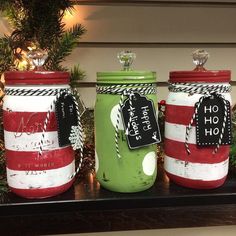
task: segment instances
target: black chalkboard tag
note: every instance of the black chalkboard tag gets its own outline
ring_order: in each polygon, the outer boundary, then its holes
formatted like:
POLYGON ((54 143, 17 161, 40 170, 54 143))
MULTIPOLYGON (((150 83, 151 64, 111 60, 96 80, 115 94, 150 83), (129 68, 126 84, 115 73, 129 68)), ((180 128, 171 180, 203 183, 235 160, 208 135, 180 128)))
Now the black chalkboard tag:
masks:
POLYGON ((152 100, 147 99, 146 96, 140 95, 139 93, 135 93, 131 98, 132 107, 130 109, 130 103, 129 98, 126 99, 122 108, 122 114, 125 131, 129 125, 128 133, 126 133, 127 140, 129 148, 133 149, 142 147, 157 143, 161 141, 160 131, 157 120, 155 109, 152 100), (131 117, 131 122, 129 121, 131 117))
POLYGON ((65 93, 63 93, 56 102, 55 105, 55 110, 57 122, 58 132, 58 137, 59 145, 60 147, 67 146, 71 144, 69 138, 72 126, 77 126, 78 124, 76 108, 72 95, 69 95, 65 93))
MULTIPOLYGON (((220 97, 215 94, 211 96, 203 99, 201 104, 196 115, 196 135, 197 145, 202 146, 206 146, 217 145, 219 142, 220 135, 222 131, 224 116, 225 107, 223 98, 220 97)), ((232 140, 231 117, 231 110, 229 101, 225 100, 227 107, 227 113, 225 127, 222 141, 222 145, 227 145, 231 144, 232 140)))

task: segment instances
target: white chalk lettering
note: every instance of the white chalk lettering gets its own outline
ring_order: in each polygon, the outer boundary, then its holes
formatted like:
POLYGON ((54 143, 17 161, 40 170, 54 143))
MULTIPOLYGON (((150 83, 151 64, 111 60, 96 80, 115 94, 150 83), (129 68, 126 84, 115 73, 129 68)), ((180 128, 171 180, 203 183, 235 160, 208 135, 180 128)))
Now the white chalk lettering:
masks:
POLYGON ((211 123, 216 124, 219 122, 219 117, 215 116, 214 117, 210 117, 208 118, 204 117, 205 124, 208 124, 206 123, 213 124, 211 123))
POLYGON ((212 129, 207 130, 209 129, 205 129, 205 136, 209 136, 208 135, 212 136, 212 129))
POLYGON ((63 101, 61 104, 62 118, 65 119, 65 103, 63 101))
POLYGON ((211 128, 209 129, 205 129, 205 136, 209 136, 207 135, 211 136, 214 135, 218 135, 220 130, 218 129, 220 128, 213 128, 215 129, 211 128))
POLYGON ((129 130, 129 136, 135 136, 136 140, 142 139, 141 138, 139 131, 139 124, 136 122, 138 118, 138 116, 134 116, 135 114, 135 109, 136 108, 132 107, 128 109, 129 114, 131 118, 130 124, 131 128, 129 130))
POLYGON ((213 134, 216 135, 220 134, 219 133, 219 128, 214 128, 213 130, 213 134))
POLYGON ((142 120, 142 124, 144 124, 143 129, 145 131, 151 130, 152 128, 151 123, 149 119, 148 113, 149 111, 148 106, 143 106, 145 107, 141 107, 142 111, 142 115, 141 120, 142 120))
POLYGON ((210 107, 204 106, 204 111, 205 113, 210 112, 210 113, 214 112, 215 113, 219 111, 219 107, 216 105, 212 106, 208 106, 210 107))

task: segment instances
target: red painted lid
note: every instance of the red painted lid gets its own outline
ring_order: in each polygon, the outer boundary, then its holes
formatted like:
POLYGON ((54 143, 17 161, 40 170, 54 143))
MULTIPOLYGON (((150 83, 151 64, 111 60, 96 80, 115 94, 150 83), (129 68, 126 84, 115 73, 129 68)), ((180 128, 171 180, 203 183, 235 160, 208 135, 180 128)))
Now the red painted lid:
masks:
POLYGON ((229 70, 220 70, 216 71, 206 70, 197 71, 199 70, 195 70, 191 71, 174 71, 170 72, 169 77, 169 82, 175 83, 186 82, 198 82, 215 83, 230 82, 231 78, 231 71, 229 70))
POLYGON ((45 85, 64 84, 68 84, 69 82, 69 74, 68 72, 54 71, 9 71, 4 73, 4 74, 6 85, 45 85))

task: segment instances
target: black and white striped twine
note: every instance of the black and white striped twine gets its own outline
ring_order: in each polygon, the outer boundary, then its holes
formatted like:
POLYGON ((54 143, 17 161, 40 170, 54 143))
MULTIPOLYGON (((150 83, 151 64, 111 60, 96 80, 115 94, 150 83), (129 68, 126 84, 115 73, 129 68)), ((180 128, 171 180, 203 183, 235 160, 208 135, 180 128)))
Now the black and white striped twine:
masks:
POLYGON ((213 152, 213 154, 216 154, 222 142, 223 137, 225 130, 227 119, 227 103, 222 93, 227 93, 231 91, 231 86, 227 84, 215 84, 217 85, 212 84, 190 83, 171 83, 169 86, 169 91, 172 92, 182 92, 187 93, 190 95, 197 94, 201 94, 204 96, 201 96, 199 100, 195 105, 195 109, 192 117, 189 124, 186 128, 185 141, 185 146, 186 150, 189 155, 191 154, 188 143, 190 132, 197 113, 202 102, 205 98, 210 97, 214 94, 222 99, 224 103, 224 115, 222 127, 217 146, 216 147, 213 152))
MULTIPOLYGON (((121 156, 119 148, 119 140, 118 142, 119 136, 119 125, 121 118, 121 113, 122 107, 124 104, 124 99, 126 95, 128 97, 130 113, 132 112, 132 98, 134 95, 134 93, 138 93, 142 95, 155 94, 156 94, 156 87, 149 83, 144 83, 146 84, 118 84, 106 86, 98 86, 97 85, 96 90, 98 94, 103 94, 120 95, 120 99, 118 105, 118 110, 116 119, 115 134, 115 144, 117 156, 119 158, 121 158, 121 156)), ((132 120, 132 118, 131 114, 130 114, 128 123, 125 132, 126 135, 129 134, 130 125, 132 120)))
POLYGON ((45 135, 47 127, 50 117, 51 114, 54 109, 55 104, 59 98, 61 96, 65 96, 72 95, 73 101, 74 102, 77 115, 78 122, 79 138, 80 146, 79 144, 80 154, 80 160, 77 168, 73 174, 69 177, 71 179, 75 177, 78 173, 81 168, 83 160, 83 142, 84 144, 83 135, 83 130, 80 118, 80 114, 79 107, 78 103, 70 88, 66 89, 24 89, 6 88, 5 90, 5 94, 11 96, 55 96, 54 100, 53 101, 50 105, 45 118, 43 126, 39 149, 39 157, 42 156, 43 151, 43 147, 45 139, 45 135))

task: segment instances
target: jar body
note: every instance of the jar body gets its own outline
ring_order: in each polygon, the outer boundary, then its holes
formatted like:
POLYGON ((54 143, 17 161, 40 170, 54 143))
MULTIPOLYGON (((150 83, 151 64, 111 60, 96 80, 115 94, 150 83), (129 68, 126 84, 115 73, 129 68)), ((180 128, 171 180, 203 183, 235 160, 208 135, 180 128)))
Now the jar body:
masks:
MULTIPOLYGON (((55 96, 30 96, 6 95, 4 99, 3 112, 4 134, 6 153, 7 177, 8 184, 12 191, 18 195, 28 198, 43 198, 53 196, 61 193, 65 191, 72 185, 73 181, 70 177, 75 170, 74 153, 71 146, 59 147, 56 117, 54 104, 55 96), (43 128, 47 113, 50 107, 53 103, 53 108, 50 114, 42 146, 43 152, 39 156, 40 144, 42 137, 43 128)), ((69 85, 10 85, 5 89, 29 89, 33 91, 48 89, 68 89, 69 85)))
MULTIPOLYGON (((191 152, 189 156, 186 150, 185 143, 186 128, 190 122, 195 110, 195 105, 203 95, 201 94, 190 94, 186 92, 170 92, 166 103, 165 130, 165 156, 164 167, 169 179, 176 183, 186 187, 201 189, 207 189, 216 188, 222 185, 227 177, 230 146, 228 145, 222 145, 214 155, 213 152, 216 146, 200 147, 196 145, 196 133, 195 124, 193 124, 189 136, 188 145, 191 152)), ((225 99, 231 103, 230 93, 223 93, 225 99)), ((214 83, 214 85, 224 85, 229 86, 229 83, 214 83)), ((204 85, 211 85, 208 83, 204 83, 204 85)))
MULTIPOLYGON (((121 95, 111 94, 97 94, 97 97, 95 107, 95 148, 96 146, 95 158, 96 176, 98 180, 103 187, 112 191, 121 192, 136 192, 145 190, 151 187, 155 182, 157 171, 156 150, 156 146, 155 144, 131 150, 128 146, 123 124, 121 116, 119 120, 118 139, 118 144, 121 157, 119 158, 117 155, 115 140, 115 128, 117 124, 117 114, 121 95)), ((157 104, 157 99, 156 94, 152 94, 144 96, 152 100, 155 105, 157 104)), ((110 85, 102 85, 106 87, 110 85)))

